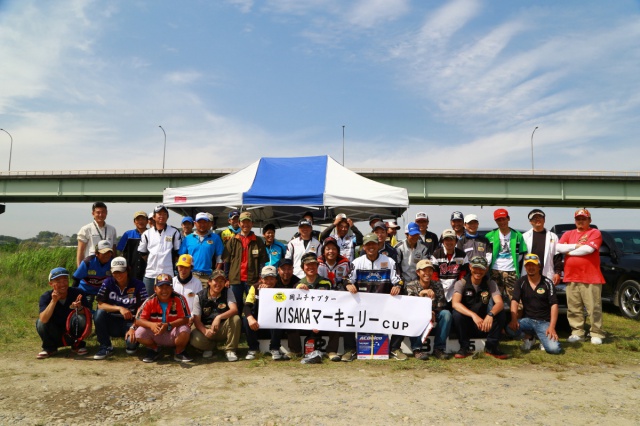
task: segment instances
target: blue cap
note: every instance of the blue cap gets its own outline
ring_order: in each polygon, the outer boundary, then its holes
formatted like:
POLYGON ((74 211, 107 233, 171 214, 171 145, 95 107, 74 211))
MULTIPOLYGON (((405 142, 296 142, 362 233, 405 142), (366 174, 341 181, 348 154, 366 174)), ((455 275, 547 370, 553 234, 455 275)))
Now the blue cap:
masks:
POLYGON ((420 230, 418 225, 414 222, 410 222, 407 226, 407 231, 408 235, 412 235, 411 236, 420 234, 420 230))
POLYGON ((230 219, 237 216, 239 217, 240 213, 238 210, 234 210, 230 212, 229 211, 228 218, 230 219))
POLYGON ((182 219, 181 224, 185 223, 186 222, 194 223, 194 221, 192 217, 188 216, 187 216, 182 219))
POLYGON ((58 267, 51 270, 49 276, 49 281, 51 281, 57 278, 63 276, 67 276, 68 278, 69 274, 68 270, 63 267, 58 267))

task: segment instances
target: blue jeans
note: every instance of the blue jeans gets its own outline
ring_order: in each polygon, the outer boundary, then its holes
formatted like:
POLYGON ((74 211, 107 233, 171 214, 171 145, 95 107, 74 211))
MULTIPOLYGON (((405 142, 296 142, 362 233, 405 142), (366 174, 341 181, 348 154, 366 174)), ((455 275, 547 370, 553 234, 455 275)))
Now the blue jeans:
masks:
POLYGON ((554 354, 559 354, 561 351, 561 347, 558 341, 552 340, 546 335, 546 331, 548 328, 550 323, 546 321, 538 320, 530 318, 523 318, 519 320, 520 330, 524 333, 537 336, 547 353, 554 354))
MULTIPOLYGON (((95 330, 97 339, 101 347, 107 348, 112 346, 110 337, 124 337, 133 323, 133 318, 130 320, 125 320, 121 314, 111 313, 101 309, 98 309, 95 314, 94 319, 95 330)), ((125 342, 127 349, 134 349, 138 346, 127 341, 125 342)))
POLYGON ((260 331, 269 332, 270 338, 269 350, 279 350, 281 344, 281 340, 283 336, 284 330, 280 329, 261 329, 257 331, 252 330, 248 325, 248 321, 246 317, 242 317, 243 326, 244 326, 246 334, 246 340, 250 350, 255 351, 259 351, 259 335, 260 331))
MULTIPOLYGON (((444 309, 438 313, 436 317, 436 326, 432 333, 434 336, 434 349, 438 349, 444 351, 446 350, 446 342, 451 328, 452 320, 451 312, 445 309, 444 309)), ((421 350, 422 346, 421 336, 417 336, 415 337, 410 337, 411 347, 412 351, 421 350)))
POLYGON ((154 285, 155 287, 155 279, 153 278, 144 277, 143 280, 147 293, 148 296, 155 294, 154 285))

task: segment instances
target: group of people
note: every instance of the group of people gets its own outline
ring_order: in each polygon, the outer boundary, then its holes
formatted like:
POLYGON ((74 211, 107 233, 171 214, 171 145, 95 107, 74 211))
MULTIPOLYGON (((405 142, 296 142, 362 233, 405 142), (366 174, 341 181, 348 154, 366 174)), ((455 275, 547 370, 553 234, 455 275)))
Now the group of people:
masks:
MULTIPOLYGON (((363 292, 432 299, 433 356, 443 360, 451 357, 446 348, 452 327, 460 344, 454 358, 473 356, 471 338, 485 338, 485 354, 502 360, 508 357, 498 346, 504 338, 522 338, 522 348, 529 351, 539 339, 541 348, 552 354, 562 353, 556 330, 558 307, 556 287, 563 280, 566 285, 568 317, 572 332, 568 343, 585 340, 585 309, 590 319, 590 342, 598 346, 605 336, 602 326, 601 290, 604 279, 600 271, 599 248, 602 240, 599 230, 590 228, 591 214, 584 208, 574 212, 576 228, 559 237, 545 228, 545 212, 536 208, 527 215, 532 228, 523 234, 509 227, 510 218, 507 209, 496 209, 494 218, 497 228, 483 236, 478 233, 479 222, 476 214, 451 213, 450 224, 439 236, 428 230, 429 216, 422 211, 404 228, 405 239, 401 239, 396 221, 372 215, 364 235, 345 214, 339 214, 321 233, 313 229, 314 214, 306 212, 298 223, 298 231, 286 245, 275 239, 276 226, 264 225, 261 237, 254 233, 251 212, 230 211, 226 229, 214 231, 212 215, 203 212, 181 219, 181 229, 168 225, 169 211, 164 205, 157 205, 151 214, 141 211, 133 213, 134 227, 116 241, 116 230, 106 223, 107 207, 103 202, 92 204, 93 221, 78 231, 77 268, 73 275, 63 268, 54 268, 49 275, 50 290, 42 294, 36 328, 43 342, 39 360, 55 355, 59 347, 70 345, 78 355, 88 354, 83 338, 69 339, 69 316, 83 309, 94 323, 99 347, 93 359, 103 360, 113 353, 112 337, 124 337, 127 354, 135 354, 141 343, 146 349, 143 362, 155 362, 161 355, 161 348, 172 347, 175 361, 191 362, 196 352, 209 359, 222 341, 227 361, 238 361, 237 348, 243 332, 249 347, 245 359, 253 359, 258 355, 260 334, 270 336, 269 351, 274 360, 284 360, 302 356, 301 330, 261 329, 258 319, 260 289, 267 288, 363 292), (281 340, 286 335, 289 351, 282 351, 281 340), (376 271, 377 280, 367 279, 376 271)), ((331 361, 351 361, 357 358, 355 332, 328 332, 327 355, 331 361), (343 354, 338 353, 340 337, 343 342, 343 354)), ((390 357, 401 361, 409 358, 400 348, 405 337, 409 337, 413 357, 423 360, 430 358, 420 336, 393 335, 390 339, 390 357)))

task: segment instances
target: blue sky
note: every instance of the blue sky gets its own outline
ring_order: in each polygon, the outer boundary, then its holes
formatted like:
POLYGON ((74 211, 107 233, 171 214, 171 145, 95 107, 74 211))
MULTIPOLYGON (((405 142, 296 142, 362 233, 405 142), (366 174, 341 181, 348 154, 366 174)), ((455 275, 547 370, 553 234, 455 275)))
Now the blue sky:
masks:
MULTIPOLYGON (((342 125, 346 126, 346 165, 350 167, 528 169, 531 165, 530 137, 535 126, 534 153, 537 170, 637 170, 640 98, 640 14, 638 1, 510 1, 300 0, 159 1, 54 1, 0 0, 0 125, 14 136, 12 170, 58 170, 132 168, 162 168, 162 125, 167 133, 167 168, 244 167, 262 156, 330 155, 342 159, 342 125)), ((31 232, 32 220, 41 217, 43 205, 10 205, 0 219, 0 233, 28 238, 43 228, 69 234, 86 221, 86 205, 48 205, 49 222, 31 232)), ((130 226, 129 212, 138 209, 136 205, 121 204, 111 207, 110 218, 122 232, 130 226)), ((7 170, 8 136, 0 132, 0 169, 7 170)), ((636 211, 607 211, 617 226, 636 211)), ((442 226, 432 217, 434 231, 445 226, 452 207, 442 207, 442 226)))

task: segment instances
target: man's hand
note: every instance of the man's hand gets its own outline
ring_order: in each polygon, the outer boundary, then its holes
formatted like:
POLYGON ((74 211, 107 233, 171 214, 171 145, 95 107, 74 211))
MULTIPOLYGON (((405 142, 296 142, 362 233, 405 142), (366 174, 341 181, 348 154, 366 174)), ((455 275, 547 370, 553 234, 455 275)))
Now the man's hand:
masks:
POLYGON ((297 289, 302 290, 307 290, 308 292, 309 288, 307 285, 303 284, 299 284, 297 288, 297 289))
POLYGON ((75 301, 71 303, 70 308, 71 309, 78 309, 82 307, 82 295, 78 295, 78 296, 75 301))
POLYGON ((168 324, 166 323, 154 323, 153 327, 151 328, 152 332, 156 335, 159 335, 166 331, 168 328, 168 324))
POLYGON ((225 287, 228 288, 230 287, 230 283, 228 279, 225 281, 225 287))
POLYGON ((519 328, 519 322, 517 321, 517 317, 513 316, 508 326, 514 331, 517 331, 519 328))
POLYGON ((61 297, 57 290, 53 290, 52 293, 52 301, 55 305, 59 301, 61 297))
POLYGON ((212 324, 211 325, 211 329, 214 334, 217 333, 218 330, 220 326, 221 321, 220 316, 216 316, 212 324))
POLYGON ((476 314, 474 312, 471 317, 475 324, 478 329, 482 331, 483 321, 483 319, 476 314))
POLYGON ((259 325, 257 321, 253 316, 248 316, 250 317, 247 317, 248 324, 250 329, 254 331, 258 331, 259 329, 259 325))
POLYGON ((481 331, 484 332, 489 332, 492 326, 493 321, 493 317, 486 315, 483 321, 482 322, 482 326, 481 331))
POLYGON ((560 274, 556 273, 555 273, 553 277, 553 283, 554 285, 558 285, 561 281, 560 274))
POLYGON ((351 284, 347 284, 346 287, 347 291, 348 291, 352 294, 356 294, 358 291, 355 285, 351 284))
POLYGON ((550 327, 548 327, 545 333, 551 340, 558 341, 558 336, 554 328, 550 327))
POLYGON ((128 340, 131 344, 136 343, 135 330, 134 330, 130 328, 125 335, 125 340, 128 340))
POLYGON ((401 287, 399 286, 393 286, 391 290, 390 295, 395 296, 400 294, 401 287))
POLYGON ((126 308, 121 306, 119 309, 120 314, 124 317, 125 320, 130 320, 133 316, 130 310, 126 308))
POLYGON ((431 289, 425 289, 420 291, 419 296, 424 297, 428 297, 432 299, 432 300, 435 299, 435 292, 431 289))

